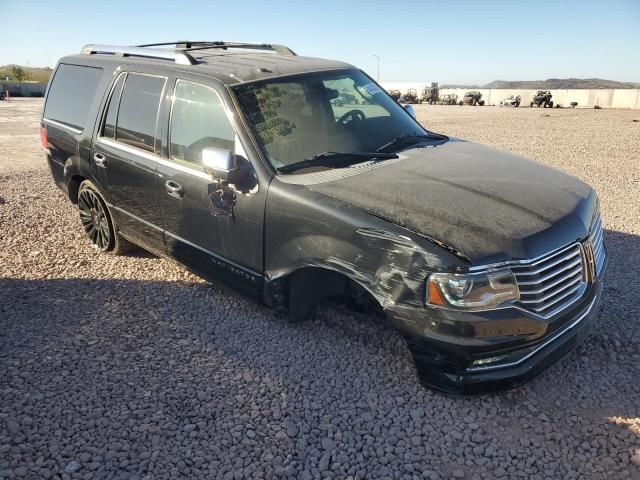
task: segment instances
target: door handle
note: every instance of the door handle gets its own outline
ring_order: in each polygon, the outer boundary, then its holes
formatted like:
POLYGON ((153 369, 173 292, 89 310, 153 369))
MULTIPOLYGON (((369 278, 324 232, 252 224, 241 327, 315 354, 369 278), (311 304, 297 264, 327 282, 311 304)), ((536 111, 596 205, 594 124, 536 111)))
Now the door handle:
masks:
POLYGON ((184 191, 181 185, 171 180, 167 180, 165 184, 166 190, 168 194, 177 198, 182 198, 184 195, 184 191))
POLYGON ((104 155, 100 153, 95 153, 94 156, 94 161, 96 165, 97 166, 101 168, 106 168, 106 159, 104 155))

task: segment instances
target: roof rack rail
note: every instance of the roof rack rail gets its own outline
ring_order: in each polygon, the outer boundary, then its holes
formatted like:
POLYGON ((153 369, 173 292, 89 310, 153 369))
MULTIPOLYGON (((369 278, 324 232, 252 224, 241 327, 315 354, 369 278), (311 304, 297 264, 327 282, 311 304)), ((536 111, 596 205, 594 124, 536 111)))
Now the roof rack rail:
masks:
POLYGON ((192 65, 197 64, 197 60, 192 56, 183 50, 142 48, 138 46, 98 45, 100 44, 89 44, 84 46, 80 53, 85 54, 107 54, 116 55, 124 57, 137 57, 158 59, 165 60, 173 60, 176 64, 187 65, 192 65))
POLYGON ((137 47, 153 47, 175 45, 176 49, 183 51, 201 50, 214 48, 225 49, 236 48, 240 49, 271 50, 278 54, 283 55, 296 56, 296 53, 287 46, 278 44, 264 44, 241 42, 209 41, 196 41, 180 40, 182 41, 145 44, 141 45, 137 45, 137 47))

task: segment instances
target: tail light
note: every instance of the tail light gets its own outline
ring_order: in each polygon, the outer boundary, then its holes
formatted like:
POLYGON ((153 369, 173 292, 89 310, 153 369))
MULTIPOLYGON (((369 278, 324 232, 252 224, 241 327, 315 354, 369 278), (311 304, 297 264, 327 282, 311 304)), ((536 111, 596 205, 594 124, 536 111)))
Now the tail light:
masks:
POLYGON ((46 129, 42 126, 40 129, 40 140, 41 146, 45 151, 49 151, 48 145, 48 141, 46 129))

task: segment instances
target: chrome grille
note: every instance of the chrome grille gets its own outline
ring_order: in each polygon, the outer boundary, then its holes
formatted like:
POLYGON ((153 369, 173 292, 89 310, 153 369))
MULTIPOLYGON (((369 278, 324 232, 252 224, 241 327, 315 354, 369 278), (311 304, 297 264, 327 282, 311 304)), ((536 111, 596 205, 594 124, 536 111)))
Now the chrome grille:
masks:
POLYGON ((516 278, 520 294, 519 306, 545 317, 550 316, 563 309, 582 295, 586 284, 584 270, 584 257, 581 244, 575 244, 527 264, 513 265, 512 270, 516 278))
POLYGON ((600 214, 598 213, 593 223, 591 230, 591 242, 593 249, 594 258, 596 270, 596 274, 600 275, 605 259, 605 250, 603 236, 603 229, 600 214))

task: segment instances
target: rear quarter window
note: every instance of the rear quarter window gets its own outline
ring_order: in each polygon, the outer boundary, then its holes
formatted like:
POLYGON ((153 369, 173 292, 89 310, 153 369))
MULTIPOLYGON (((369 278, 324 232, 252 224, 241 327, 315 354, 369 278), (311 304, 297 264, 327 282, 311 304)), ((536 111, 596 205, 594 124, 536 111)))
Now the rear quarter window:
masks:
POLYGON ((73 128, 80 130, 84 130, 91 105, 97 89, 102 72, 102 68, 65 64, 60 64, 56 71, 50 86, 44 111, 44 118, 56 121, 73 128))

